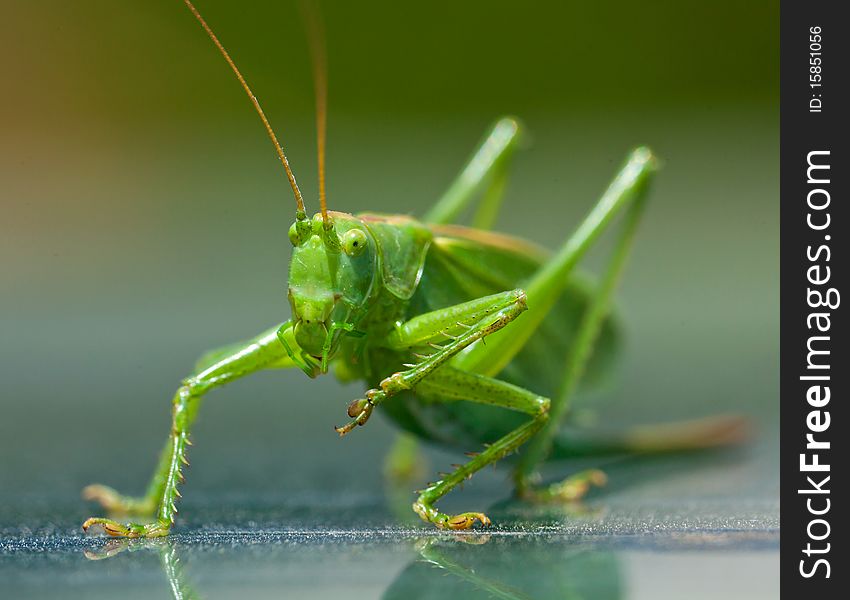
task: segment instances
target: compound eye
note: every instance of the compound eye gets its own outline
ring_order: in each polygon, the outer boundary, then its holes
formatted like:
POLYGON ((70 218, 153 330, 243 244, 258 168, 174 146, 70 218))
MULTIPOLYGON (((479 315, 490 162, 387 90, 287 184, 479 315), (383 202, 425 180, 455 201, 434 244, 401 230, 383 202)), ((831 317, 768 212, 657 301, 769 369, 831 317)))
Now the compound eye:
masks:
POLYGON ((368 241, 365 232, 359 229, 351 229, 344 234, 342 240, 342 246, 345 253, 350 256, 357 256, 366 248, 368 241))

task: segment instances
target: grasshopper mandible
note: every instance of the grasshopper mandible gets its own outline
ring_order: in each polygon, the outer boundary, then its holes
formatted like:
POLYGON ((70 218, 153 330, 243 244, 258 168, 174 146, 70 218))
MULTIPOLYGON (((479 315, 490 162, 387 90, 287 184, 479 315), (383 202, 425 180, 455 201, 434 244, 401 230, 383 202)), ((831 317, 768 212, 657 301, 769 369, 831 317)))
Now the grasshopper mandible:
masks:
POLYGON ((657 161, 648 148, 635 149, 601 198, 558 251, 550 255, 528 242, 492 231, 510 161, 521 132, 516 119, 500 119, 446 193, 423 218, 332 212, 327 209, 324 179, 326 92, 323 45, 312 43, 316 85, 320 212, 309 219, 293 172, 261 106, 222 44, 189 0, 183 0, 237 76, 271 138, 296 198, 296 218, 288 233, 293 248, 288 290, 291 318, 248 341, 205 354, 174 395, 171 432, 147 492, 142 498, 126 497, 100 484, 87 487, 83 494, 113 512, 156 517, 148 524, 123 523, 107 518, 88 518, 82 528, 98 525, 111 536, 150 537, 167 535, 173 524, 191 428, 202 397, 212 389, 264 369, 301 368, 311 379, 333 368, 339 379, 364 381, 371 388, 348 406, 349 421, 335 430, 342 436, 365 424, 378 407, 404 429, 423 439, 469 449, 487 445, 467 462, 420 491, 412 507, 421 518, 441 528, 457 530, 491 522, 481 511, 448 516, 434 507, 437 500, 485 466, 523 448, 513 479, 519 497, 541 500, 575 500, 606 478, 598 469, 581 472, 553 485, 540 486, 534 478, 537 466, 546 459, 609 451, 664 451, 713 446, 739 439, 741 421, 731 416, 634 430, 615 437, 572 438, 564 426, 575 390, 590 371, 600 370, 614 342, 614 325, 609 315, 612 296, 631 247, 657 161), (592 286, 576 274, 576 264, 618 215, 619 231, 611 254, 597 283, 592 286), (471 228, 456 225, 453 221, 482 194, 471 228))

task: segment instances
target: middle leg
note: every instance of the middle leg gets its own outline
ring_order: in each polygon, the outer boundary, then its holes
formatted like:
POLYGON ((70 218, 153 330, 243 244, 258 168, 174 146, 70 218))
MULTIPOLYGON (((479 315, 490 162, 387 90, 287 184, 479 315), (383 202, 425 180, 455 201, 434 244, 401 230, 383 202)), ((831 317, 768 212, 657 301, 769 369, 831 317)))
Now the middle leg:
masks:
POLYGON ((189 433, 205 393, 212 389, 265 368, 295 366, 288 357, 281 336, 290 337, 289 343, 295 344, 289 321, 281 326, 272 329, 231 351, 229 355, 222 357, 185 380, 175 394, 172 405, 172 425, 169 437, 145 497, 141 499, 128 498, 103 485, 89 486, 84 493, 87 497, 100 501, 107 509, 118 508, 121 512, 139 514, 155 510, 155 520, 151 523, 120 523, 110 518, 90 518, 83 525, 84 530, 95 525, 102 527, 107 534, 118 537, 157 537, 169 534, 177 510, 175 504, 180 495, 178 485, 183 480, 182 465, 187 464, 186 453, 190 444, 189 433))
POLYGON ((434 524, 438 527, 456 530, 467 529, 477 520, 486 525, 490 523, 486 515, 480 512, 467 512, 452 516, 442 513, 434 507, 434 503, 462 482, 487 465, 496 462, 513 452, 537 433, 547 423, 550 400, 514 385, 496 379, 459 370, 449 365, 443 367, 421 382, 416 389, 420 394, 441 402, 465 401, 491 405, 528 414, 532 418, 487 447, 466 464, 458 466, 453 472, 422 490, 412 509, 424 520, 434 524))

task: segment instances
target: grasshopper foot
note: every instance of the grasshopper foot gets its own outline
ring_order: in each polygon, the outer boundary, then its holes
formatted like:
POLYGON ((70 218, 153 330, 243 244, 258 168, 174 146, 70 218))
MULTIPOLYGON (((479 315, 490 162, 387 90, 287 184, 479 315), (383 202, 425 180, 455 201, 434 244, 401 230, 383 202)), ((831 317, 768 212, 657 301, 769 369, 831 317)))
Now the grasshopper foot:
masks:
POLYGON ((134 538, 145 538, 160 537, 168 535, 171 526, 170 523, 160 520, 147 524, 137 524, 133 523, 123 524, 111 519, 94 517, 86 520, 81 527, 85 533, 92 527, 99 528, 108 535, 113 537, 134 538))
POLYGON ((518 486, 519 495, 524 499, 539 503, 556 502, 572 503, 581 500, 588 492, 592 486, 601 487, 607 483, 607 477, 603 471, 596 469, 589 469, 575 474, 559 482, 539 488, 524 484, 518 486))
POLYGON ((82 490, 82 498, 98 502, 108 513, 116 515, 127 515, 148 516, 153 515, 156 509, 155 503, 145 498, 130 497, 122 495, 112 488, 98 484, 94 484, 86 487, 82 490))
POLYGON ((471 528, 476 521, 480 521, 481 525, 486 527, 490 525, 491 521, 484 513, 476 512, 468 512, 449 517, 447 519, 444 523, 438 525, 438 527, 454 530, 465 530, 471 528))
POLYGON ((465 530, 471 528, 477 520, 485 527, 491 525, 491 521, 484 513, 478 512, 467 512, 452 516, 439 512, 432 506, 421 501, 418 501, 413 504, 413 509, 424 521, 429 522, 441 529, 460 530, 465 530))
POLYGON ((370 395, 374 390, 370 390, 367 394, 366 398, 353 400, 348 406, 347 413, 353 419, 343 426, 335 426, 335 431, 342 437, 358 426, 364 425, 370 417, 375 406, 370 395))

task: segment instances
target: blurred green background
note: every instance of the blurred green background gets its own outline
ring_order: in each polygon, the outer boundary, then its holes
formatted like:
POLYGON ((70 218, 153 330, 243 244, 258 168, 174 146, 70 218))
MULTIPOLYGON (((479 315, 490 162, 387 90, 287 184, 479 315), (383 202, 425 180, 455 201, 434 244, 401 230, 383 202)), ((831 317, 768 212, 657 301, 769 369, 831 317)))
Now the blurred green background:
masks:
MULTIPOLYGON (((556 248, 595 201, 631 146, 648 143, 665 161, 618 300, 628 333, 622 367, 612 387, 597 399, 604 421, 663 420, 728 410, 753 414, 763 447, 776 449, 778 414, 778 4, 770 2, 646 2, 325 2, 330 88, 328 187, 331 208, 422 214, 448 184, 489 124, 501 114, 517 114, 530 131, 527 147, 518 155, 499 228, 556 248)), ((77 498, 81 485, 98 480, 131 492, 142 490, 169 425, 169 399, 201 351, 252 335, 290 315, 285 295, 293 201, 271 147, 236 80, 181 2, 4 1, 0 32, 0 59, 4 80, 0 103, 0 458, 0 501, 8 505, 50 497, 88 511, 77 498)), ((392 437, 391 426, 380 418, 341 442, 332 430, 362 386, 342 386, 329 378, 311 381, 299 372, 261 374, 210 395, 198 424, 186 497, 299 493, 304 490, 370 492, 380 487, 380 460, 392 437)), ((294 3, 197 0, 200 9, 239 64, 280 135, 311 208, 317 208, 312 87, 307 46, 294 3)), ((769 461, 763 479, 741 483, 747 493, 774 498, 778 490, 777 462, 769 461)), ((504 494, 501 472, 487 472, 476 485, 504 494)))

